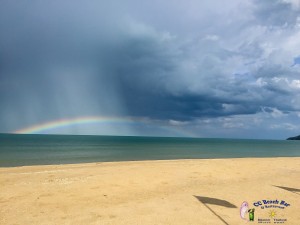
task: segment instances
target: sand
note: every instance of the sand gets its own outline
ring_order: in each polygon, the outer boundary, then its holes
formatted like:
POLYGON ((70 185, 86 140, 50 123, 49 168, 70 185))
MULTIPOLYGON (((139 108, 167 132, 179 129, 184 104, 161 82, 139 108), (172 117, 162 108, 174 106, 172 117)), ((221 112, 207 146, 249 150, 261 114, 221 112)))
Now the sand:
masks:
MULTIPOLYGON (((75 225, 100 224, 123 225, 145 224, 154 225, 158 224, 165 225, 244 224, 259 224, 258 219, 270 220, 272 225, 275 219, 284 220, 286 224, 300 224, 300 162, 300 158, 293 158, 222 159, 153 161, 118 162, 42 166, 32 166, 8 168, 0 168, 0 225, 24 225, 69 224, 75 225), (240 207, 244 200, 248 202, 250 208, 255 208, 255 222, 250 222, 240 218, 240 207), (253 206, 254 202, 261 202, 263 206, 263 200, 278 200, 278 203, 268 204, 278 207, 283 200, 288 205, 283 208, 264 208, 253 206)), ((248 213, 245 218, 249 218, 248 213)))

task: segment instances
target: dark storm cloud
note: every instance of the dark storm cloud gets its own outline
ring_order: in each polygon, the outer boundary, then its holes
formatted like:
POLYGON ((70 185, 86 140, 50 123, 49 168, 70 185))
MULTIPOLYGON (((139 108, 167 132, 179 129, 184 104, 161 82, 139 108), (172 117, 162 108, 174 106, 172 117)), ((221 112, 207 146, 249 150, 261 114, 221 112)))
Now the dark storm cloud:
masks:
POLYGON ((0 9, 0 65, 1 121, 2 130, 12 130, 20 127, 60 118, 107 113, 118 112, 118 103, 112 89, 109 78, 103 78, 98 58, 101 46, 106 45, 106 41, 115 38, 114 29, 118 30, 115 22, 111 19, 114 15, 113 4, 100 5, 95 2, 83 4, 79 1, 63 1, 25 2, 19 3, 12 1, 2 1, 0 9), (103 12, 107 10, 113 12, 109 14, 103 12), (109 95, 110 102, 104 95, 109 95), (106 85, 102 85, 105 79, 106 85), (95 80, 101 83, 94 82, 95 80))
MULTIPOLYGON (((107 68, 108 71, 113 71, 113 75, 118 84, 122 99, 125 103, 129 115, 140 116, 146 116, 151 118, 164 119, 191 120, 200 117, 212 117, 236 114, 247 114, 256 112, 261 108, 253 103, 256 99, 252 99, 250 95, 246 105, 241 99, 239 95, 244 95, 246 88, 242 81, 237 85, 238 80, 231 83, 222 77, 216 79, 217 74, 208 74, 201 74, 201 70, 193 82, 197 83, 209 82, 210 86, 202 87, 195 91, 189 90, 189 85, 180 84, 182 77, 178 70, 183 61, 189 56, 190 52, 179 53, 168 45, 168 43, 162 43, 153 37, 140 37, 135 37, 135 41, 129 40, 113 50, 110 47, 110 56, 106 58, 108 62, 104 64, 113 68, 107 68), (236 105, 229 110, 223 104, 236 105), (226 93, 225 97, 222 93, 226 93)), ((232 54, 217 48, 213 45, 209 52, 202 47, 203 54, 214 54, 214 51, 219 51, 216 61, 229 58, 232 54)), ((202 60, 206 67, 210 60, 205 56, 202 60)), ((183 78, 189 79, 190 74, 186 73, 183 78)))
POLYGON ((298 21, 299 9, 290 1, 245 1, 233 0, 221 8, 218 1, 208 1, 200 3, 196 1, 182 2, 175 4, 152 2, 147 5, 141 4, 137 1, 128 1, 121 3, 114 1, 108 3, 96 1, 61 1, 27 2, 1 1, 0 6, 0 100, 0 123, 2 131, 9 131, 41 122, 71 117, 94 115, 106 115, 140 117, 178 124, 199 121, 200 125, 210 124, 202 121, 208 118, 218 120, 210 125, 241 129, 247 125, 240 121, 239 116, 254 116, 246 118, 249 124, 262 118, 267 118, 266 114, 279 115, 295 112, 292 119, 296 118, 300 84, 298 59, 300 51, 298 21))

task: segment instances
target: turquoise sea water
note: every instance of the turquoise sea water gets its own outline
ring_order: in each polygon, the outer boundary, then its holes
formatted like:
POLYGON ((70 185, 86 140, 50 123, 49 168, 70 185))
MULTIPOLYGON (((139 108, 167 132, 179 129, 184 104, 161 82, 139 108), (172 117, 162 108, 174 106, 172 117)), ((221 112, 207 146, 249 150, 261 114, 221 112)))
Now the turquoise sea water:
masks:
POLYGON ((233 158, 256 157, 291 157, 300 156, 300 141, 270 140, 251 140, 229 139, 212 139, 190 138, 143 137, 98 136, 74 135, 30 135, 0 134, 0 167, 32 165, 79 163, 117 161, 142 160, 186 159, 215 158, 233 158))

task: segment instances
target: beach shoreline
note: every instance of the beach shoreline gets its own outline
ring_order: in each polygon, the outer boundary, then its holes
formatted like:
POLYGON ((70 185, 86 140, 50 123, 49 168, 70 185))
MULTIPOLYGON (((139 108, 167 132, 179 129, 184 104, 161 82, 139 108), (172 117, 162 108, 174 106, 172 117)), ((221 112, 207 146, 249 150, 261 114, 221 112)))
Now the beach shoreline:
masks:
POLYGON ((276 158, 246 158, 161 160, 145 161, 98 162, 94 163, 9 167, 0 167, 0 182, 1 186, 0 199, 0 224, 176 224, 246 224, 247 220, 242 220, 240 216, 240 205, 246 200, 249 204, 249 208, 255 208, 255 224, 259 223, 258 219, 286 219, 285 224, 298 224, 300 220, 299 209, 300 188, 299 184, 300 174, 300 157, 280 157, 276 158), (261 208, 264 204, 263 200, 279 200, 278 207, 282 201, 290 205, 281 208, 273 206, 261 208), (262 205, 254 206, 259 201, 262 205), (277 215, 270 217, 271 212, 277 215))

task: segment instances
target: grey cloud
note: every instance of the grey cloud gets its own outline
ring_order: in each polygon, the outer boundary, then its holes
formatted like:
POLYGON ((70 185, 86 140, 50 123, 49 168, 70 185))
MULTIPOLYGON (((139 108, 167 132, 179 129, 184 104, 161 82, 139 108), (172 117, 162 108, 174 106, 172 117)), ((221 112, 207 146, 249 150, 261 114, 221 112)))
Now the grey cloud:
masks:
MULTIPOLYGON (((178 121, 177 126, 191 126, 186 121, 203 121, 208 118, 217 121, 218 126, 229 129, 246 129, 254 118, 261 117, 261 113, 272 114, 272 110, 261 110, 272 108, 287 112, 297 111, 299 68, 296 62, 299 52, 285 49, 284 42, 290 42, 289 37, 297 37, 296 20, 298 11, 289 4, 279 1, 230 1, 227 7, 217 7, 217 1, 205 2, 191 1, 190 5, 179 1, 177 5, 172 6, 165 2, 159 4, 155 2, 145 6, 133 1, 118 4, 114 1, 108 3, 93 1, 86 3, 79 1, 54 1, 17 4, 5 1, 0 8, 0 61, 0 105, 2 109, 0 123, 4 132, 33 124, 60 118, 93 115, 107 115, 141 117, 163 121, 178 121), (240 115, 248 118, 244 123, 237 119, 240 115)), ((288 113, 284 123, 290 122, 288 113)), ((206 126, 204 122, 199 125, 206 126)))
POLYGON ((296 64, 300 64, 300 56, 298 56, 294 58, 294 61, 293 66, 298 65, 296 64))
POLYGON ((293 26, 296 24, 298 16, 299 16, 299 12, 296 8, 295 9, 291 3, 280 0, 269 0, 265 1, 255 0, 255 7, 254 14, 255 18, 259 21, 259 24, 269 26, 293 26))

